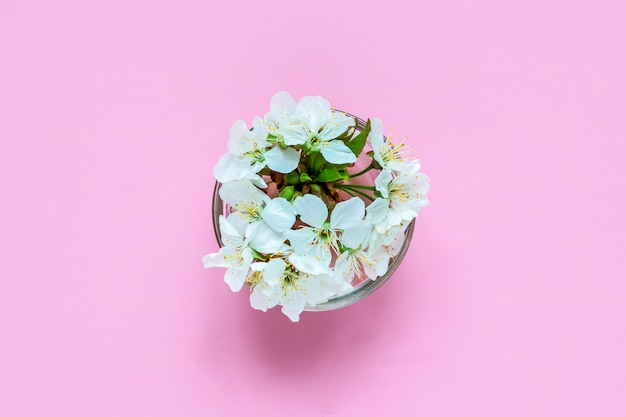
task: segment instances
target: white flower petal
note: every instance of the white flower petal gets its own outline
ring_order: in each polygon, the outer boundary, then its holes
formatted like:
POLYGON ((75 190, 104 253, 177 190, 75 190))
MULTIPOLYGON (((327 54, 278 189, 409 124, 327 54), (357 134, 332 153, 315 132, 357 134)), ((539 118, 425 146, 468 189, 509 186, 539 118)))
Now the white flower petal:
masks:
POLYGON ((263 273, 263 278, 266 283, 272 286, 276 285, 280 282, 280 278, 283 276, 286 266, 285 261, 279 258, 274 258, 267 262, 267 265, 263 273))
POLYGON ((356 161, 356 157, 352 151, 340 140, 332 140, 329 142, 324 142, 321 146, 321 152, 325 159, 330 163, 337 164, 352 163, 356 161))
POLYGON ((378 198, 366 208, 367 213, 365 219, 372 224, 376 224, 381 222, 386 217, 389 210, 389 201, 382 198, 378 198))
POLYGON ((305 96, 298 101, 297 108, 298 112, 305 118, 311 131, 316 133, 332 118, 332 112, 330 104, 328 101, 319 96, 305 96))
POLYGON ((267 266, 267 263, 262 261, 256 261, 258 262, 253 262, 250 266, 251 271, 260 272, 264 271, 267 266))
MULTIPOLYGON (((256 174, 250 174, 244 177, 249 180, 257 187, 261 189, 264 189, 268 187, 266 182, 263 179, 263 178, 256 174)), ((253 172, 257 172, 259 171, 255 171, 253 172)))
POLYGON ((253 174, 257 172, 258 164, 251 165, 249 160, 226 153, 219 158, 214 168, 213 172, 214 176, 219 182, 224 183, 245 178, 249 175, 253 174))
POLYGON ((415 190, 416 192, 421 194, 425 194, 429 191, 430 187, 430 179, 427 175, 423 173, 419 173, 417 176, 415 184, 415 190))
POLYGON ((387 222, 387 229, 394 226, 401 224, 405 220, 410 220, 414 218, 416 214, 413 210, 405 210, 389 209, 386 220, 387 222))
POLYGON ((268 202, 263 211, 262 216, 263 220, 273 229, 278 232, 284 232, 291 229, 295 221, 295 211, 292 205, 285 198, 277 197, 268 202))
POLYGON ((418 197, 418 202, 417 207, 421 209, 422 208, 427 206, 430 205, 430 202, 428 197, 424 195, 419 198, 418 197))
POLYGON ((269 133, 267 125, 261 117, 255 116, 252 124, 253 130, 249 133, 254 137, 255 141, 254 142, 257 148, 260 149, 264 148, 268 146, 267 137, 269 133))
POLYGON ((371 121, 371 129, 370 133, 368 137, 370 144, 375 151, 379 151, 382 147, 384 143, 383 125, 380 118, 372 118, 371 121))
POLYGON ((279 298, 275 292, 271 291, 271 288, 260 283, 255 286, 252 291, 250 295, 250 305, 255 309, 263 311, 267 311, 267 309, 275 307, 278 304, 279 298))
POLYGON ((269 307, 270 303, 270 298, 264 294, 260 285, 256 285, 253 289, 250 295, 250 304, 252 308, 258 310, 266 312, 269 307))
POLYGON ((221 250, 216 253, 206 254, 202 259, 205 268, 216 267, 228 267, 229 263, 225 259, 223 255, 221 250))
POLYGON ((257 251, 266 254, 275 253, 281 247, 285 240, 283 234, 277 232, 271 228, 264 222, 257 222, 258 228, 257 226, 256 232, 250 239, 250 246, 257 251))
POLYGON ((240 291, 244 283, 248 273, 248 268, 229 268, 225 273, 224 280, 229 286, 232 291, 236 292, 240 291))
POLYGON ((239 155, 244 153, 248 151, 252 148, 253 143, 250 141, 245 139, 249 132, 245 122, 241 120, 238 120, 233 123, 229 133, 228 148, 230 153, 234 155, 239 155))
POLYGON ((365 262, 363 264, 363 268, 366 275, 372 280, 383 275, 387 272, 390 258, 386 251, 381 249, 369 257, 371 263, 365 262))
MULTIPOLYGON (((249 245, 250 242, 255 236, 260 225, 260 222, 256 221, 253 222, 248 224, 245 230, 244 239, 245 243, 249 245)), ((231 217, 233 216, 229 216, 229 218, 231 217)))
POLYGON ((324 202, 317 196, 310 194, 305 195, 296 198, 293 204, 296 211, 300 216, 300 220, 309 225, 318 228, 322 227, 328 216, 328 209, 324 202))
MULTIPOLYGON (((368 251, 373 251, 377 250, 382 246, 388 246, 394 244, 394 239, 404 241, 404 233, 410 222, 404 222, 399 225, 393 226, 386 231, 382 233, 375 232, 371 234, 369 239, 368 246, 369 244, 368 251)), ((397 253, 390 252, 393 257, 397 253)))
POLYGON ((253 260, 252 251, 249 247, 245 246, 241 251, 242 259, 242 267, 246 269, 246 271, 248 270, 253 260))
POLYGON ((300 315, 304 309, 305 303, 305 297, 301 292, 297 291, 292 288, 288 288, 287 293, 281 300, 282 307, 281 311, 293 322, 298 322, 300 315))
POLYGON ((264 154, 266 163, 269 168, 277 172, 285 174, 290 172, 297 168, 300 160, 300 155, 298 151, 290 147, 283 149, 277 145, 264 154))
POLYGON ((390 256, 395 257, 400 251, 404 243, 405 239, 405 234, 401 229, 396 235, 392 242, 387 247, 386 245, 385 249, 390 256))
POLYGON ((268 195, 253 185, 251 181, 245 179, 225 183, 220 186, 219 194, 222 200, 232 207, 238 210, 245 211, 253 207, 262 206, 264 202, 268 202, 271 200, 268 195))
POLYGON ((296 230, 288 230, 284 232, 284 236, 290 241, 291 246, 296 253, 302 254, 306 252, 311 248, 309 244, 315 236, 315 232, 311 228, 307 227, 303 227, 296 230))
POLYGON ((319 276, 315 276, 306 274, 301 274, 298 284, 302 288, 302 292, 304 296, 306 304, 314 306, 323 301, 320 295, 320 281, 319 276))
POLYGON ((344 280, 343 277, 337 277, 331 274, 321 274, 316 277, 318 280, 318 296, 317 304, 327 301, 330 297, 350 291, 353 287, 344 280))
POLYGON ((223 257, 226 262, 226 268, 237 268, 241 266, 242 262, 241 247, 237 247, 223 246, 218 252, 221 257, 223 257))
POLYGON ((302 253, 294 253, 289 256, 289 260, 299 271, 312 274, 330 273, 329 266, 332 259, 331 251, 327 250, 318 252, 317 247, 313 247, 308 252, 302 253))
POLYGON ((296 102, 288 92, 282 91, 275 94, 272 98, 270 104, 270 112, 271 120, 267 120, 272 122, 279 123, 289 114, 294 114, 296 109, 296 102))
POLYGON ((349 228, 346 228, 342 233, 340 240, 344 246, 352 249, 356 249, 363 245, 368 238, 372 230, 372 225, 365 221, 360 221, 355 225, 349 228))
POLYGON ((289 116, 282 121, 278 129, 277 134, 282 137, 285 144, 289 146, 300 145, 305 144, 310 137, 309 127, 303 119, 293 116, 289 116))
POLYGON ((304 310, 304 302, 302 302, 302 307, 301 309, 299 305, 290 304, 281 308, 282 313, 288 317, 292 322, 299 322, 300 315, 304 310))
POLYGON ((335 230, 341 230, 348 229, 358 224, 363 219, 365 212, 365 206, 363 201, 357 197, 353 197, 348 200, 340 202, 336 205, 331 213, 330 220, 331 228, 335 230))
POLYGON ((237 211, 233 211, 228 217, 228 222, 236 229, 240 236, 246 236, 247 233, 250 233, 247 230, 250 225, 250 219, 248 214, 237 211))
POLYGON ((239 232, 235 226, 224 216, 221 214, 218 220, 219 224, 220 234, 222 238, 223 243, 227 246, 234 247, 240 246, 243 242, 243 236, 239 232))
POLYGON ((344 114, 339 112, 333 112, 330 118, 319 135, 320 138, 325 141, 329 141, 336 138, 345 132, 349 128, 355 125, 355 119, 344 114))
POLYGON ((391 160, 387 163, 387 167, 392 170, 397 174, 402 173, 414 173, 418 172, 421 167, 419 160, 416 159, 408 161, 402 160, 391 160))
POLYGON ((382 234, 386 233, 390 228, 394 226, 393 224, 390 224, 388 219, 384 218, 381 222, 374 224, 374 227, 377 233, 382 234))
POLYGON ((376 190, 381 193, 382 197, 387 198, 389 197, 389 184, 393 179, 391 171, 387 169, 383 169, 376 178, 375 181, 376 190))
POLYGON ((334 272, 336 276, 342 279, 348 275, 350 271, 350 263, 349 261, 350 253, 346 251, 339 256, 336 261, 334 267, 334 272))

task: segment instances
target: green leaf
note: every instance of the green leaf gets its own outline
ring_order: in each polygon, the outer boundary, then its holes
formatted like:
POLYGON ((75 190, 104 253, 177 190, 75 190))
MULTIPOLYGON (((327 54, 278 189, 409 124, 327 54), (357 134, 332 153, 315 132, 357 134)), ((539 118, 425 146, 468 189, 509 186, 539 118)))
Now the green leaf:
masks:
POLYGON ((288 200, 292 199, 293 196, 295 192, 295 187, 292 185, 290 185, 285 187, 278 193, 278 197, 280 197, 284 198, 288 200))
POLYGON ((305 172, 304 172, 300 174, 300 178, 299 178, 301 183, 305 183, 310 182, 312 181, 311 177, 305 172))
POLYGON ((291 172, 285 176, 285 180, 286 184, 291 185, 299 184, 300 182, 300 176, 298 172, 297 171, 293 171, 291 172))
POLYGON ((309 185, 310 189, 312 193, 319 196, 322 195, 323 192, 321 186, 318 184, 317 184, 314 183, 309 185))
POLYGON ((293 202, 296 198, 301 196, 303 195, 301 191, 295 191, 294 193, 289 200, 289 201, 293 203, 293 202))
POLYGON ((347 143, 348 148, 358 157, 363 150, 364 146, 365 146, 366 140, 371 130, 371 123, 368 118, 365 129, 360 132, 359 134, 347 143))
POLYGON ((341 140, 345 143, 347 144, 349 142, 355 131, 354 127, 349 127, 347 130, 335 139, 341 140))
POLYGON ((309 170, 313 175, 317 175, 321 172, 324 167, 326 163, 326 161, 323 157, 319 152, 315 152, 310 154, 309 159, 309 170))
POLYGON ((317 181, 322 182, 329 182, 344 179, 344 175, 337 168, 333 167, 328 167, 323 169, 317 177, 317 181))
POLYGON ((375 151, 371 150, 366 153, 367 157, 368 156, 373 159, 371 163, 374 169, 381 170, 382 170, 382 168, 378 162, 374 159, 374 152, 375 151))
POLYGON ((325 168, 335 168, 340 171, 354 164, 335 164, 327 163, 325 166, 325 168))

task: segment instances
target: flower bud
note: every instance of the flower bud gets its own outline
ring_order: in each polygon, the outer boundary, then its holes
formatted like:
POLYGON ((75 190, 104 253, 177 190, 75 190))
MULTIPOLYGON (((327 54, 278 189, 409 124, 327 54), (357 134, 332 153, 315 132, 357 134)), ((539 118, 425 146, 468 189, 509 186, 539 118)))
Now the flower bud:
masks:
POLYGON ((293 171, 291 172, 285 176, 285 180, 286 184, 291 185, 299 184, 300 182, 300 176, 297 171, 293 171))
POLYGON ((279 192, 278 197, 281 197, 290 200, 294 197, 295 188, 293 185, 289 185, 285 187, 279 192))
POLYGON ((320 196, 323 194, 321 186, 319 184, 311 183, 310 186, 311 193, 316 195, 320 196))

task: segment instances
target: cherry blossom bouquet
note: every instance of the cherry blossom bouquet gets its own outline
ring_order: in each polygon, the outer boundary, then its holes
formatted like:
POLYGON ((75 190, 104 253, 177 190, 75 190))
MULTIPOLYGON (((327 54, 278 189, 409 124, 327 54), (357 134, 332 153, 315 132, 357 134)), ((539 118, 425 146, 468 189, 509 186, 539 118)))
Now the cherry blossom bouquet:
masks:
POLYGON ((235 293, 245 286, 250 288, 250 305, 261 311, 280 305, 283 313, 295 322, 305 308, 323 304, 332 298, 351 293, 363 282, 376 279, 387 273, 391 259, 395 257, 404 243, 405 231, 428 201, 429 177, 419 172, 420 162, 407 153, 404 143, 394 144, 383 135, 382 121, 376 118, 357 125, 358 118, 332 108, 323 97, 305 96, 297 102, 286 92, 279 92, 271 99, 270 110, 263 118, 256 116, 250 128, 241 120, 235 122, 230 130, 227 153, 219 159, 214 169, 219 197, 229 208, 228 212, 219 216, 216 231, 222 245, 218 252, 203 256, 204 267, 226 267, 225 281, 235 293))

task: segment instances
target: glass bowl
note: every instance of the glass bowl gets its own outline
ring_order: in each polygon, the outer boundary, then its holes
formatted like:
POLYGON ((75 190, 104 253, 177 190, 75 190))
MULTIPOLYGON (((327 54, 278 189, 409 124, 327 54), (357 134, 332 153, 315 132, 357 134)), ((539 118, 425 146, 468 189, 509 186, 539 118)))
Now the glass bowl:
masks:
MULTIPOLYGON (((354 289, 347 293, 333 297, 324 302, 313 306, 309 305, 305 306, 304 311, 328 311, 348 306, 358 301, 372 293, 390 279, 401 263, 409 247, 412 236, 414 232, 415 220, 412 220, 404 232, 405 238, 403 243, 399 251, 395 257, 391 258, 387 272, 383 275, 374 280, 367 278, 359 282, 353 281, 354 289)), ((223 215, 227 216, 231 213, 231 209, 219 196, 220 183, 216 181, 213 194, 212 205, 212 212, 214 232, 218 243, 222 246, 221 234, 219 228, 219 216, 223 215)), ((354 167, 350 168, 350 172, 354 173, 360 171, 369 165, 370 161, 370 157, 364 154, 371 148, 368 142, 365 149, 357 160, 354 167)), ((372 170, 356 178, 353 182, 366 185, 373 185, 375 177, 372 171, 379 172, 372 170)), ((341 112, 348 116, 353 117, 356 123, 356 130, 360 131, 365 128, 366 122, 360 118, 345 112, 341 112)), ((364 200, 367 206, 368 200, 364 200)))

